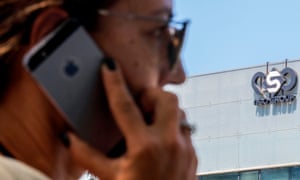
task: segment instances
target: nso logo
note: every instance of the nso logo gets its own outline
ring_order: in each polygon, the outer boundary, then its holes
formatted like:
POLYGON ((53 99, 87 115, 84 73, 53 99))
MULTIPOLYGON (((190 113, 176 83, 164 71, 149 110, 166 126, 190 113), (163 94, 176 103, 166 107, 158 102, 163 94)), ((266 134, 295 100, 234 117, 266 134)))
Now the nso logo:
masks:
POLYGON ((252 86, 256 94, 257 95, 255 100, 254 101, 254 105, 259 106, 267 105, 271 104, 290 103, 294 101, 295 101, 296 97, 292 92, 296 86, 297 84, 297 75, 295 71, 292 69, 287 67, 280 71, 279 71, 274 68, 269 72, 267 74, 261 73, 263 72, 258 72, 253 76, 252 81, 252 86))

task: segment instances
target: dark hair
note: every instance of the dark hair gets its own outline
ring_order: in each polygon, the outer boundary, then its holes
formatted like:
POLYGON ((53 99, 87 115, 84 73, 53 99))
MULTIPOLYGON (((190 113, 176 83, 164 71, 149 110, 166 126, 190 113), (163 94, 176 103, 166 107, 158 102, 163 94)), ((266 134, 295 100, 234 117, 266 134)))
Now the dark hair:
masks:
POLYGON ((68 12, 70 16, 77 19, 81 23, 88 29, 90 29, 94 27, 97 16, 97 9, 102 8, 108 8, 118 0, 1 0, 0 3, 0 97, 4 94, 5 89, 10 81, 10 71, 16 57, 22 46, 28 44, 32 24, 34 20, 40 12, 47 8, 52 7, 60 7, 64 9, 68 12))
POLYGON ((68 12, 71 17, 75 18, 86 28, 90 30, 94 28, 95 22, 98 16, 97 10, 100 9, 104 9, 109 7, 118 0, 64 0, 63 8, 68 12))

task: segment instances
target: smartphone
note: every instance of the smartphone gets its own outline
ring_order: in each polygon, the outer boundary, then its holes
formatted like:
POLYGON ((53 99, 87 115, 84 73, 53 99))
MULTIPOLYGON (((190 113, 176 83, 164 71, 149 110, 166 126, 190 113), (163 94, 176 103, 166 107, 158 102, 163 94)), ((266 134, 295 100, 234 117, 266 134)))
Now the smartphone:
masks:
POLYGON ((59 111, 66 117, 82 139, 97 149, 99 149, 99 143, 96 138, 99 125, 100 116, 99 111, 101 99, 99 95, 101 85, 100 71, 101 59, 103 59, 104 55, 85 29, 75 20, 69 19, 63 23, 56 29, 48 35, 42 40, 25 55, 23 61, 24 65, 59 111))

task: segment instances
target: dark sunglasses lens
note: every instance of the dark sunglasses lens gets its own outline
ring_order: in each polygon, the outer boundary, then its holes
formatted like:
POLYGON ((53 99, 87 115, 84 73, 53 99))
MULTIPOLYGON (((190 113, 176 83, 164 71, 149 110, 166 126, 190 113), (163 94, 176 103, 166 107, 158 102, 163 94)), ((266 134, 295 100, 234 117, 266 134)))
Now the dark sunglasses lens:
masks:
POLYGON ((170 69, 172 69, 176 62, 179 57, 178 57, 180 53, 181 48, 184 35, 184 28, 183 30, 177 31, 175 34, 175 35, 170 41, 168 45, 168 57, 169 61, 170 69))
POLYGON ((171 40, 168 45, 168 57, 170 69, 172 69, 175 64, 177 60, 177 51, 175 46, 173 42, 171 40))

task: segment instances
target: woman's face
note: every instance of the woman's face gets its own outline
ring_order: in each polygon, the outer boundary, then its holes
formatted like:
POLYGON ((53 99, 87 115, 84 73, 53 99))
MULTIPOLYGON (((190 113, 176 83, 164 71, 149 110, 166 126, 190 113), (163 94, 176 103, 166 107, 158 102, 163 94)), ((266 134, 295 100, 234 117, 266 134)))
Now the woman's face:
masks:
MULTIPOLYGON (((166 24, 161 22, 152 21, 143 19, 133 19, 117 16, 99 16, 99 23, 97 28, 92 34, 99 44, 101 48, 106 54, 114 59, 119 65, 123 72, 123 74, 133 95, 136 96, 141 93, 146 88, 161 87, 168 83, 181 83, 186 79, 182 67, 181 62, 178 60, 171 70, 170 67, 167 55, 169 38, 165 32, 166 30, 166 24)), ((141 16, 146 16, 168 20, 172 13, 172 0, 119 0, 109 11, 120 13, 129 13, 141 16)))
MULTIPOLYGON (((172 83, 178 84, 183 82, 185 79, 185 75, 180 61, 178 60, 171 70, 168 58, 168 50, 169 36, 166 32, 166 23, 139 19, 131 19, 119 16, 99 16, 99 20, 96 29, 91 32, 92 35, 100 47, 106 55, 114 59, 117 63, 122 71, 123 75, 132 94, 137 101, 139 101, 138 97, 146 88, 162 88, 165 84, 172 83)), ((128 13, 141 16, 153 17, 168 20, 172 13, 172 0, 119 0, 111 8, 107 9, 111 12, 122 14, 128 13)), ((107 127, 101 131, 110 139, 102 139, 103 145, 106 146, 105 151, 109 150, 114 144, 120 140, 121 135, 113 122, 104 119, 102 123, 102 127, 107 127)))
MULTIPOLYGON (((169 36, 166 32, 166 23, 155 21, 136 19, 131 19, 118 16, 103 16, 99 15, 99 20, 96 29, 91 32, 91 34, 102 50, 106 55, 114 59, 122 71, 123 75, 132 94, 137 102, 140 94, 147 88, 162 88, 165 84, 172 83, 181 83, 186 79, 182 68, 181 62, 177 61, 171 70, 168 57, 168 50, 169 36)), ((168 20, 172 12, 172 0, 118 0, 108 11, 119 13, 129 13, 141 16, 153 17, 168 20)), ((100 134, 97 138, 101 144, 103 152, 107 152, 119 142, 122 136, 114 122, 104 109, 99 125, 96 129, 100 134)))

